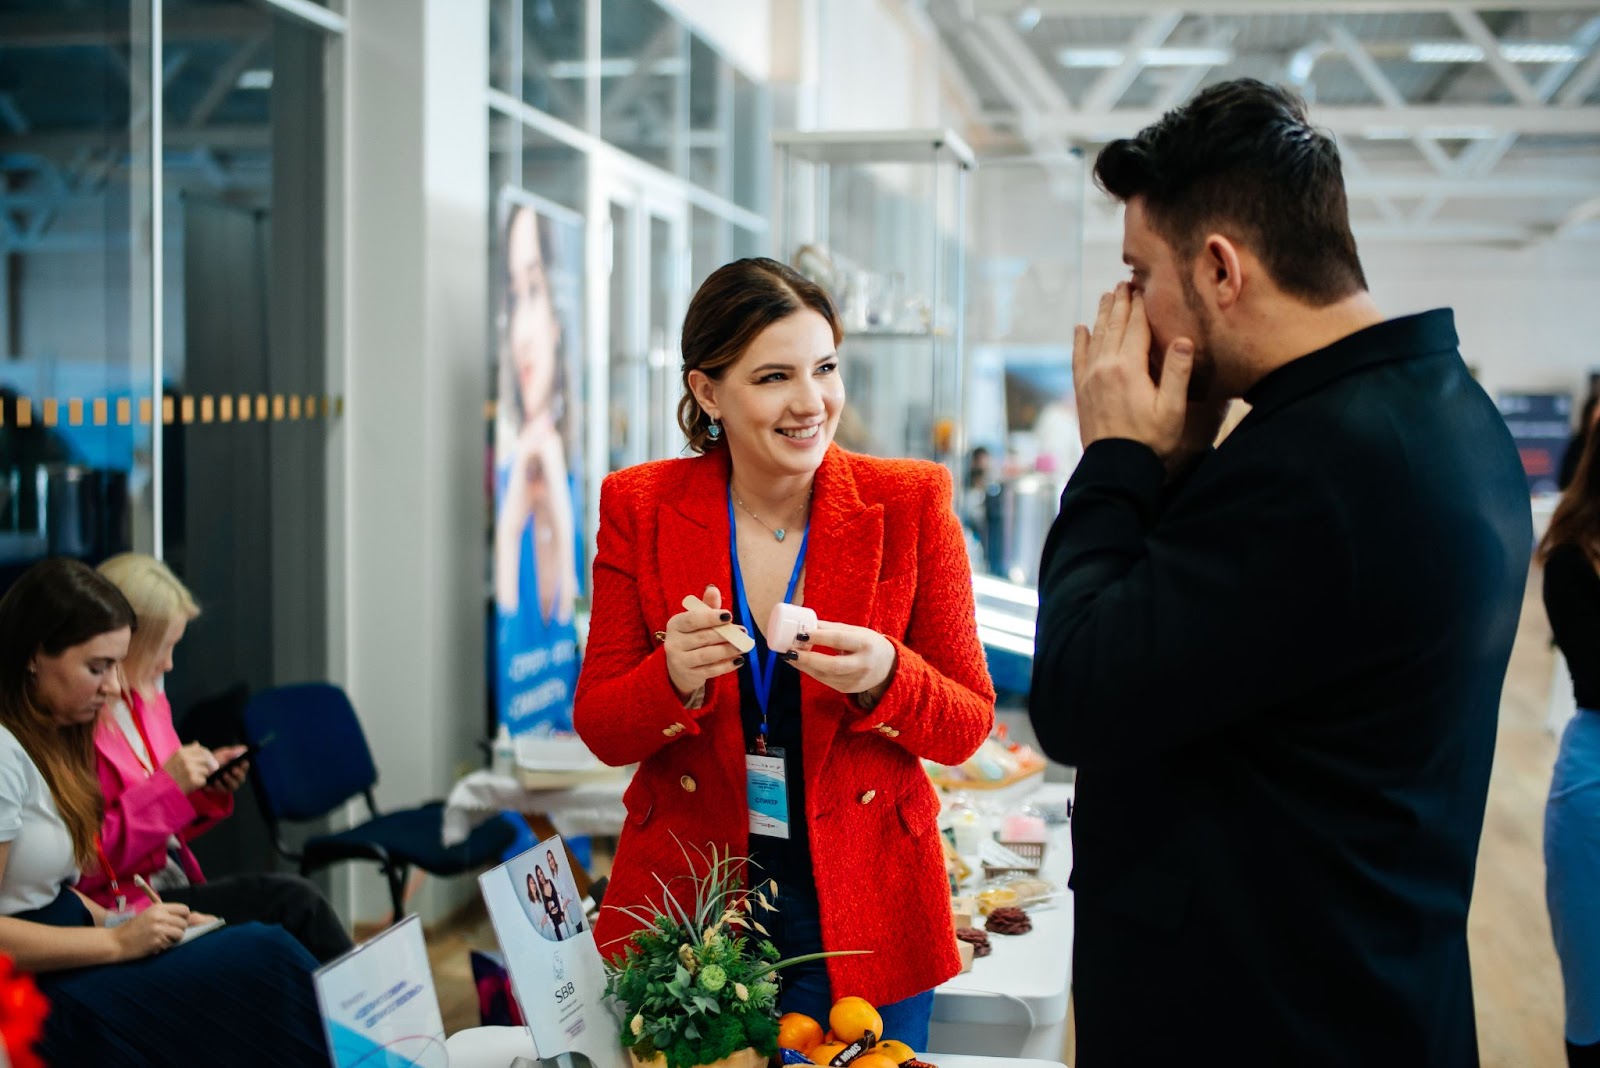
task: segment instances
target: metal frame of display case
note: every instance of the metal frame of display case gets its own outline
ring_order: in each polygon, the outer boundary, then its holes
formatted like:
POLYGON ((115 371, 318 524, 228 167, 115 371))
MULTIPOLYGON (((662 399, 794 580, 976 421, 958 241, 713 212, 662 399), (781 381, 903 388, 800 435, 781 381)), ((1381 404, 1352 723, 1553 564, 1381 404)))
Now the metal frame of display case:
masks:
MULTIPOLYGON (((953 364, 953 396, 943 397, 935 372, 929 416, 928 458, 937 459, 951 467, 958 487, 961 481, 960 460, 965 455, 969 362, 964 348, 967 176, 978 164, 973 152, 957 134, 944 128, 878 131, 781 131, 774 134, 779 205, 778 255, 791 263, 804 248, 832 250, 832 169, 837 166, 924 165, 932 166, 930 202, 925 209, 933 243, 932 278, 927 302, 926 329, 847 327, 847 336, 888 340, 930 339, 932 360, 936 362, 946 344, 953 364), (807 188, 798 188, 797 164, 813 166, 807 188), (940 219, 941 197, 953 196, 953 218, 940 219), (945 417, 951 422, 948 437, 941 450, 939 427, 945 417), (949 241, 955 242, 954 254, 945 254, 949 241), (954 189, 946 189, 944 181, 954 181, 954 189)), ((826 286, 848 315, 851 307, 835 276, 826 286)))

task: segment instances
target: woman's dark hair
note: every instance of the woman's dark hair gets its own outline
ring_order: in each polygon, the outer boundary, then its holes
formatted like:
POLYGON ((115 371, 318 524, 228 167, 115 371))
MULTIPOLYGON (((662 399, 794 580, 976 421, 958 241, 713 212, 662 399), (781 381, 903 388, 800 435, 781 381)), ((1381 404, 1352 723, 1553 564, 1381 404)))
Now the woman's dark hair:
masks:
POLYGON ((136 626, 135 612, 117 586, 89 566, 67 557, 52 557, 35 564, 20 576, 0 601, 0 722, 17 738, 46 781, 71 838, 79 867, 94 868, 104 804, 97 775, 94 742, 95 722, 62 727, 34 698, 30 661, 37 652, 52 656, 107 633, 136 626))
POLYGON ((1582 451, 1574 476, 1561 495, 1536 554, 1540 563, 1544 563, 1555 548, 1568 543, 1576 544, 1585 554, 1596 569, 1600 571, 1600 455, 1600 433, 1591 429, 1582 440, 1582 451))
POLYGON ((843 334, 835 305, 826 291, 780 261, 762 257, 741 259, 719 268, 699 287, 687 311, 682 332, 682 395, 678 408, 678 421, 692 451, 701 454, 718 443, 709 433, 710 420, 694 396, 689 384, 690 371, 698 370, 717 381, 766 327, 806 308, 818 312, 830 326, 836 346, 842 342, 843 334))
POLYGON ((1152 226, 1184 264, 1194 259, 1208 233, 1225 232, 1255 251, 1281 290, 1314 306, 1323 307, 1368 288, 1351 228, 1338 148, 1331 136, 1310 126, 1302 100, 1288 90, 1249 78, 1214 84, 1131 139, 1114 140, 1098 155, 1094 173, 1101 188, 1123 202, 1141 196, 1152 226))

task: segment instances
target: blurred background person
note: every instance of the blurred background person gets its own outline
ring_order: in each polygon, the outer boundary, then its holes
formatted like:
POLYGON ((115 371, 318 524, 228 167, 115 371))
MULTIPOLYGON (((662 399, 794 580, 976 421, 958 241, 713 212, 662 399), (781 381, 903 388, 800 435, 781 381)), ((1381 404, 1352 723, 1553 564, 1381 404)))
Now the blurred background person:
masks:
POLYGON ((1577 712, 1567 722, 1562 733, 1546 806, 1544 838, 1547 902, 1565 989, 1565 1036, 1568 1061, 1572 1068, 1600 1068, 1600 573, 1600 436, 1589 434, 1571 482, 1560 499, 1538 551, 1544 566, 1543 599, 1555 641, 1569 664, 1577 712))

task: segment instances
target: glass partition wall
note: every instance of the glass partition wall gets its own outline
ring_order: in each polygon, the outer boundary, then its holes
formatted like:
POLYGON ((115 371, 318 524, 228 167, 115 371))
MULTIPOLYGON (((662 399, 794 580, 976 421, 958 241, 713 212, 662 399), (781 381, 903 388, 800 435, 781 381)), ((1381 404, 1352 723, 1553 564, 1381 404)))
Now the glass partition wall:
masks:
MULTIPOLYGON (((11 74, 0 87, 0 538, 0 585, 46 554, 66 554, 92 563, 129 548, 164 558, 193 592, 204 613, 188 630, 166 689, 178 719, 239 687, 255 688, 326 673, 325 475, 327 430, 342 402, 328 396, 325 350, 325 61, 341 39, 342 19, 249 0, 10 0, 0 21, 0 64, 11 74)), ((208 870, 238 870, 214 851, 259 847, 209 835, 208 870)))

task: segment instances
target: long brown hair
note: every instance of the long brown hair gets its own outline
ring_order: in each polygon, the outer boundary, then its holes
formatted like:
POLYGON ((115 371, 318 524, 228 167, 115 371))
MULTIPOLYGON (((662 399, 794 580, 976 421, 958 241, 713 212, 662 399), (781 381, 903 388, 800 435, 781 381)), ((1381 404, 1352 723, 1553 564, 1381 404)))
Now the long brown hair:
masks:
POLYGON ((97 776, 93 722, 62 727, 35 699, 29 660, 38 652, 53 656, 108 632, 135 627, 135 612, 115 585, 87 565, 69 558, 53 557, 35 564, 20 577, 0 601, 0 722, 17 738, 46 781, 71 838, 79 865, 87 869, 96 866, 96 842, 103 816, 104 803, 97 776))
POLYGON ((686 313, 682 333, 682 395, 678 407, 678 421, 692 451, 702 454, 717 442, 709 433, 711 420, 698 403, 689 384, 690 371, 698 370, 717 381, 766 327, 806 308, 817 312, 829 323, 836 347, 844 338, 835 306, 826 291, 785 264, 766 257, 739 259, 718 269, 699 287, 686 313))
POLYGON ((1543 564, 1555 548, 1568 543, 1576 544, 1585 554, 1593 567, 1600 571, 1600 459, 1596 456, 1600 448, 1600 434, 1593 426, 1585 427, 1580 459, 1572 480, 1560 498, 1537 552, 1537 560, 1543 564))

